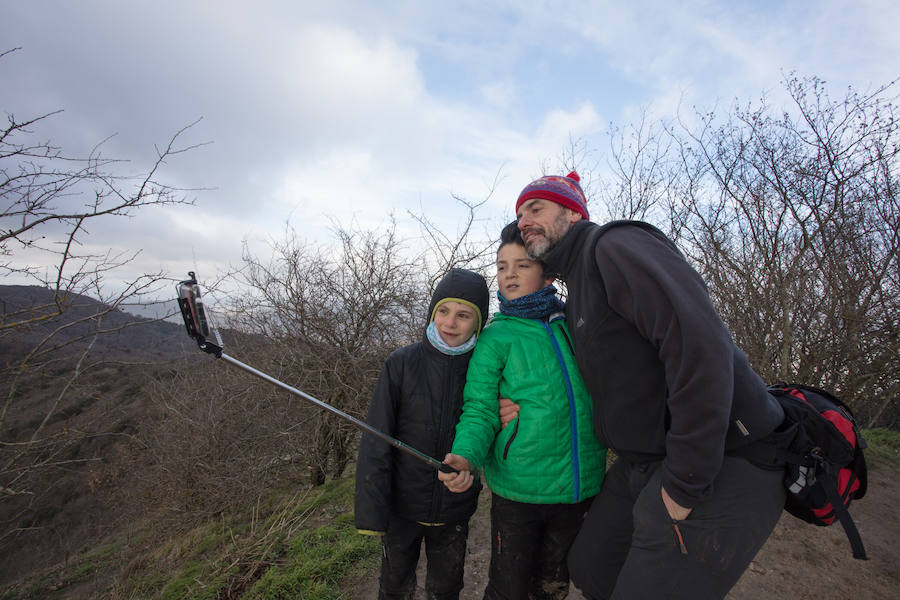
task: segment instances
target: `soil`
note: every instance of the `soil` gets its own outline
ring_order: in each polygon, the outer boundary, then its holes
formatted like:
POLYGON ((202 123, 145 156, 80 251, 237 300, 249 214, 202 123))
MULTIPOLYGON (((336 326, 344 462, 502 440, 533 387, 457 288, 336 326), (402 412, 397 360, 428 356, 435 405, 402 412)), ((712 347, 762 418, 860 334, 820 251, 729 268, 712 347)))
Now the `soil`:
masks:
MULTIPOLYGON (((787 599, 796 600, 852 599, 857 600, 900 598, 900 575, 897 542, 900 537, 900 521, 893 509, 900 492, 900 474, 884 464, 871 460, 869 467, 868 493, 864 498, 853 502, 851 512, 865 545, 869 561, 854 560, 842 526, 818 527, 805 523, 785 512, 769 539, 737 584, 727 596, 727 600, 787 599)), ((471 520, 464 589, 460 595, 461 600, 481 599, 487 582, 490 553, 490 494, 485 489, 479 502, 479 509, 471 520)), ((371 600, 378 596, 378 575, 377 570, 355 585, 347 597, 353 600, 371 600)), ((424 552, 418 567, 415 600, 424 600, 425 559, 424 552)), ((567 599, 579 600, 584 597, 573 587, 567 599)))

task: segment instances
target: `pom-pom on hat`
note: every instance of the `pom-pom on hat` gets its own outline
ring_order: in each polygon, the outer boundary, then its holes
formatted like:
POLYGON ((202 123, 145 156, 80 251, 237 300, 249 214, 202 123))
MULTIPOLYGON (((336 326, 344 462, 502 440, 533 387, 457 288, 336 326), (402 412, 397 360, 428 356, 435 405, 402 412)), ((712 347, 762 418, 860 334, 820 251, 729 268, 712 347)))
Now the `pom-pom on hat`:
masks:
POLYGON ((525 202, 534 198, 540 198, 554 202, 581 214, 585 220, 589 220, 586 197, 579 183, 581 177, 573 170, 566 176, 544 176, 528 184, 521 192, 516 203, 516 211, 525 202))

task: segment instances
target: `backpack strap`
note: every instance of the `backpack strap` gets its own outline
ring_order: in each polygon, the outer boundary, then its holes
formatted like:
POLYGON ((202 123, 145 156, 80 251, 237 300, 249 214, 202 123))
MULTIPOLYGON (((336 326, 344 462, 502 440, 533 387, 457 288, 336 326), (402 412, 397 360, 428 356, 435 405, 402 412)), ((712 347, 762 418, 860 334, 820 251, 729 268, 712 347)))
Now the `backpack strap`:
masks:
POLYGON ((775 441, 770 438, 773 436, 767 436, 749 444, 733 449, 729 449, 725 451, 725 456, 742 457, 758 467, 771 470, 779 470, 784 468, 788 458, 780 451, 775 441))
POLYGON ((868 560, 862 540, 858 530, 845 504, 838 491, 837 479, 834 475, 830 466, 826 461, 821 461, 824 471, 824 479, 826 480, 823 486, 827 497, 834 510, 837 517, 845 531, 855 559, 868 560))

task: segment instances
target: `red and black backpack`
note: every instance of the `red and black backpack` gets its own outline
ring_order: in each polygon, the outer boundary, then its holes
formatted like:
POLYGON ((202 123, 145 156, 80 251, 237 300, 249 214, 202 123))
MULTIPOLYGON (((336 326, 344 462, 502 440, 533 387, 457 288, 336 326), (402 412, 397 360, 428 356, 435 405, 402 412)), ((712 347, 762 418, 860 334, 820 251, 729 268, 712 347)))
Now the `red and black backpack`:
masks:
POLYGON ((863 449, 865 445, 848 406, 829 392, 806 385, 778 383, 769 387, 769 391, 780 403, 785 413, 785 420, 777 434, 779 440, 777 456, 785 462, 785 485, 788 491, 785 509, 797 518, 819 526, 831 525, 837 519, 842 525, 850 541, 854 558, 866 559, 865 550, 858 531, 848 511, 851 500, 861 498, 865 495, 867 484, 867 472, 863 449))

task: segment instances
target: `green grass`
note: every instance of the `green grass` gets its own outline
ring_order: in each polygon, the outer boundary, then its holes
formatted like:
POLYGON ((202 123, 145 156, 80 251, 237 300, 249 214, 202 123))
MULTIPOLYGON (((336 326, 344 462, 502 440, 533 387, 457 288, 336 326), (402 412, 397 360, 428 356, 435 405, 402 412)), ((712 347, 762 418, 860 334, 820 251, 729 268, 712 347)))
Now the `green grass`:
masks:
POLYGON ((255 600, 272 600, 300 598, 315 600, 327 600, 339 598, 341 594, 339 585, 346 578, 368 572, 378 564, 380 544, 377 538, 359 535, 352 524, 352 515, 344 514, 333 521, 302 533, 293 540, 285 562, 269 568, 256 584, 242 597, 255 600))
POLYGON ((367 572, 377 566, 380 553, 379 541, 356 533, 352 513, 353 479, 346 478, 296 496, 275 495, 237 515, 208 523, 174 538, 158 547, 150 558, 135 566, 134 573, 109 597, 177 599, 190 598, 201 600, 240 594, 240 598, 273 600, 283 598, 335 599, 341 597, 340 584, 345 580, 367 572))
POLYGON ((896 471, 900 471, 900 432, 893 431, 883 428, 862 430, 862 435, 868 446, 866 453, 867 458, 874 457, 883 461, 889 465, 896 471))
POLYGON ((63 596, 66 589, 72 586, 90 579, 97 573, 103 570, 113 568, 117 563, 122 546, 116 542, 99 546, 94 549, 75 558, 68 567, 52 569, 45 572, 23 586, 5 591, 0 597, 0 600, 51 599, 63 596))
POLYGON ((379 564, 380 544, 378 539, 356 533, 352 514, 354 483, 352 476, 312 489, 273 492, 256 503, 196 526, 178 530, 153 521, 133 526, 128 540, 102 545, 69 561, 68 565, 55 567, 0 592, 0 600, 24 600, 72 597, 81 582, 105 591, 95 594, 97 599, 120 600, 154 599, 169 600, 188 598, 200 600, 227 597, 258 599, 300 598, 318 600, 342 598, 341 587, 372 571, 379 564))

